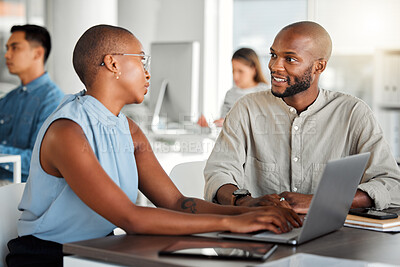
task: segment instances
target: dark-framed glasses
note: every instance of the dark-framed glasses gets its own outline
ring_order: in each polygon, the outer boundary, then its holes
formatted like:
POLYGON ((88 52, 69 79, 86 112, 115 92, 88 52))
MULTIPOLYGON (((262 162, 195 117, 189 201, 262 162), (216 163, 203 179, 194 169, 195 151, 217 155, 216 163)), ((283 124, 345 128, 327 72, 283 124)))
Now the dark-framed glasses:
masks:
MULTIPOLYGON (((141 61, 143 65, 145 71, 149 71, 150 64, 151 58, 151 56, 150 55, 142 54, 137 54, 119 53, 113 53, 115 54, 110 54, 113 55, 131 56, 136 56, 141 57, 141 61)), ((103 61, 100 65, 100 66, 104 66, 105 64, 103 61)))

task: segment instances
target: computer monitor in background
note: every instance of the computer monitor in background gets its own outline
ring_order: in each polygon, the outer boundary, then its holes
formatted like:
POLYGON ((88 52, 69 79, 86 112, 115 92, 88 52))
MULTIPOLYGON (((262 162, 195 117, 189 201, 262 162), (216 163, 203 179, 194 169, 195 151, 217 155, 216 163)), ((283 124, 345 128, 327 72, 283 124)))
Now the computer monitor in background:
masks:
POLYGON ((153 114, 153 118, 151 127, 154 132, 173 131, 185 130, 198 119, 199 80, 200 47, 198 42, 168 42, 164 43, 151 43, 151 64, 150 71, 151 77, 149 95, 149 106, 150 110, 153 114))

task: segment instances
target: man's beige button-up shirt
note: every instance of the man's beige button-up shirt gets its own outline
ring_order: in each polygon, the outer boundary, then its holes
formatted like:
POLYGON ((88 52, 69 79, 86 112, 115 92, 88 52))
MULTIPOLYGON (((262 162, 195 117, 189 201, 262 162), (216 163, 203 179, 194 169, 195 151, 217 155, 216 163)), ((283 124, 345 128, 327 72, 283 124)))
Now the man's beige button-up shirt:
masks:
POLYGON ((205 199, 211 201, 220 187, 225 184, 233 184, 239 187, 248 189, 254 197, 286 191, 296 192, 306 194, 314 194, 327 161, 351 155, 369 151, 371 156, 361 183, 358 188, 367 193, 374 200, 376 209, 382 209, 392 206, 400 206, 400 172, 388 144, 384 139, 382 131, 371 110, 364 102, 355 97, 341 93, 320 89, 317 99, 308 109, 298 114, 294 108, 287 105, 283 100, 272 95, 271 91, 260 92, 244 96, 234 106, 226 118, 224 125, 206 165, 204 172, 206 181, 205 192, 205 199))

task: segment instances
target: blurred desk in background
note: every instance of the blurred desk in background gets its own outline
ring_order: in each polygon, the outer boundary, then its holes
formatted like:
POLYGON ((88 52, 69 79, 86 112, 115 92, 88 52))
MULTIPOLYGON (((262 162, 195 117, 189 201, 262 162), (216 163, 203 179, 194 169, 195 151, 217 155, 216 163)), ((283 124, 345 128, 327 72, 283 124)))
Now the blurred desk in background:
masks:
MULTIPOLYGON (((169 134, 153 133, 151 132, 146 134, 152 147, 153 151, 165 172, 169 175, 173 167, 181 163, 195 161, 202 161, 207 160, 215 144, 216 135, 210 134, 169 134)), ((137 204, 143 206, 152 206, 151 202, 142 194, 139 192, 137 204)))
POLYGON ((179 163, 202 160, 206 160, 210 154, 214 146, 216 137, 213 135, 186 134, 174 135, 149 133, 148 135, 149 141, 156 156, 164 170, 169 174, 173 167, 179 163))

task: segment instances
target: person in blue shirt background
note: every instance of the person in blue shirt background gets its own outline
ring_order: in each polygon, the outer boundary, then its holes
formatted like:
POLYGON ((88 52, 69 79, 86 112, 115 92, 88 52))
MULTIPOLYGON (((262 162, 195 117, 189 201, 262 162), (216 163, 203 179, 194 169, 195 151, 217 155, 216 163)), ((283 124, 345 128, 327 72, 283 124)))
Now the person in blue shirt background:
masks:
MULTIPOLYGON (((45 120, 56 108, 63 98, 64 94, 50 78, 48 74, 45 70, 45 63, 49 55, 51 48, 51 41, 49 32, 44 28, 40 26, 26 24, 28 25, 16 25, 11 28, 11 35, 7 42, 6 47, 7 51, 5 54, 6 64, 10 73, 18 76, 21 81, 21 85, 4 96, 0 101, 0 154, 10 154, 21 155, 21 167, 22 181, 25 181, 28 176, 31 156, 36 137, 39 130, 45 120)), ((5 164, 0 164, 0 185, 12 182, 13 173, 12 164, 5 164)))

